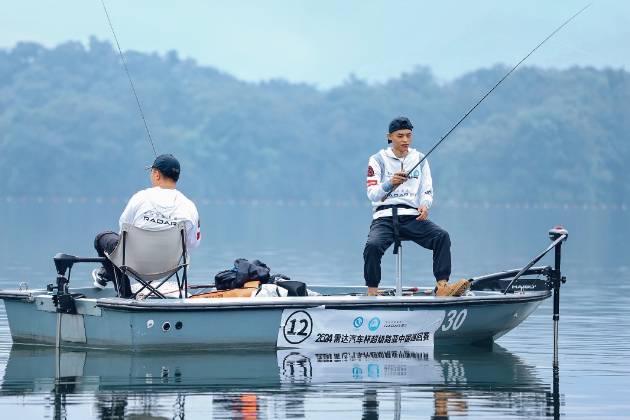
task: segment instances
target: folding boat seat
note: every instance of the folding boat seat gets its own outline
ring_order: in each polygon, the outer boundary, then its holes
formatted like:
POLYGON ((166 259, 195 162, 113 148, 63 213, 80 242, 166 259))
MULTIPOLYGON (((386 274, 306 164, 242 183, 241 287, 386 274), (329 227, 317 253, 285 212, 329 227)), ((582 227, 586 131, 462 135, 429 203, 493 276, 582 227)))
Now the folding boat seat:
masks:
MULTIPOLYGON (((149 292, 144 298, 154 295, 160 298, 166 298, 158 289, 175 274, 179 291, 179 297, 182 298, 182 289, 187 298, 187 273, 188 263, 185 239, 185 222, 181 222, 171 228, 159 231, 151 231, 142 229, 129 224, 123 224, 120 241, 115 249, 105 256, 125 275, 131 276, 143 286, 130 296, 134 298, 146 288, 149 292), (152 285, 159 280, 157 286, 152 285), (182 277, 178 275, 182 270, 182 277)), ((121 279, 116 278, 116 285, 121 284, 121 279)), ((117 277, 121 274, 117 273, 117 277)))

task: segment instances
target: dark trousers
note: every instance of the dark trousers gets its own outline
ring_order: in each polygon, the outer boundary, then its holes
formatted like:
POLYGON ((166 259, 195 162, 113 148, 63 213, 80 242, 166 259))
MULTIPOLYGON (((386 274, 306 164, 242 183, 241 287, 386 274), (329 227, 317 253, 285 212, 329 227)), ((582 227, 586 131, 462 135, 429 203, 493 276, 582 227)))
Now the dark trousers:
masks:
MULTIPOLYGON (((451 272, 451 265, 450 240, 448 232, 429 220, 419 221, 412 215, 398 216, 400 240, 410 240, 425 248, 433 251, 433 273, 436 280, 449 279, 451 272)), ((394 226, 392 217, 383 217, 373 220, 363 254, 364 258, 364 278, 368 287, 378 287, 381 279, 381 260, 384 253, 394 242, 394 226)))
MULTIPOLYGON (((120 297, 127 297, 131 296, 131 291, 129 278, 125 275, 108 260, 102 263, 105 270, 107 279, 113 282, 117 291, 119 292, 120 297), (117 278, 120 282, 120 284, 115 283, 117 278)), ((105 231, 96 235, 94 242, 94 247, 100 257, 105 257, 105 252, 110 253, 115 249, 118 244, 120 237, 118 233, 111 231, 105 231)))

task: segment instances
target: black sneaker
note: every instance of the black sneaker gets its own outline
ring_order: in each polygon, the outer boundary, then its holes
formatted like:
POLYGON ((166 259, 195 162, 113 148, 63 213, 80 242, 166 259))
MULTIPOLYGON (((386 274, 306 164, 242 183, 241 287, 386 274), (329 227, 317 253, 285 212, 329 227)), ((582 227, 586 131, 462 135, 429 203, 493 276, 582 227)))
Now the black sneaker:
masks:
POLYGON ((108 280, 106 276, 106 271, 103 266, 99 268, 97 268, 92 271, 92 277, 94 281, 94 287, 102 290, 106 287, 108 280))

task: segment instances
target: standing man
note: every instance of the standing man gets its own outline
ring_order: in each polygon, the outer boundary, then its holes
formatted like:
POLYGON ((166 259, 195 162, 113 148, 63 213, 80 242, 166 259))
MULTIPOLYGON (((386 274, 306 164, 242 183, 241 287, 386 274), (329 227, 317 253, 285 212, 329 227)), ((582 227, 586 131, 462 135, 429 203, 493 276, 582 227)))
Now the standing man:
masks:
POLYGON ((371 156, 369 160, 367 176, 367 194, 373 205, 373 219, 364 251, 364 276, 368 290, 368 295, 373 296, 378 294, 378 288, 381 278, 381 260, 384 253, 393 243, 408 239, 433 252, 433 272, 437 282, 436 296, 461 296, 469 288, 469 281, 462 279, 452 285, 448 284, 451 268, 450 238, 446 231, 428 219, 428 215, 433 199, 432 179, 427 159, 407 177, 407 172, 425 156, 411 147, 413 126, 407 117, 398 117, 389 123, 388 142, 391 146, 371 156))
MULTIPOLYGON (((199 216, 195 204, 175 188, 180 175, 180 163, 172 154, 163 154, 158 156, 149 168, 152 187, 139 191, 131 197, 119 220, 120 232, 124 223, 130 224, 142 229, 155 231, 164 230, 181 221, 185 223, 187 250, 197 247, 201 239, 199 216)), ((120 234, 112 231, 107 231, 98 234, 94 241, 94 246, 99 256, 104 257, 106 252, 111 253, 119 243, 120 234)), ((107 282, 115 280, 114 270, 118 269, 107 259, 101 268, 95 269, 92 273, 95 288, 104 288, 107 282)), ((131 293, 129 279, 123 276, 119 270, 116 275, 123 283, 119 285, 115 285, 121 297, 129 297, 131 293)))

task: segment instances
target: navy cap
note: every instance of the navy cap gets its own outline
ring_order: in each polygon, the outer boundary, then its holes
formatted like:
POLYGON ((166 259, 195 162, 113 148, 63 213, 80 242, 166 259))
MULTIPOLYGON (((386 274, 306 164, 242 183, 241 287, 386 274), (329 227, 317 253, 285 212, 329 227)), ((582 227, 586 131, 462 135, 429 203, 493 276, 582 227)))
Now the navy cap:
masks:
POLYGON ((394 119, 390 122, 389 127, 389 132, 390 134, 394 132, 399 130, 406 129, 413 130, 413 126, 408 118, 404 117, 401 116, 394 119))
POLYGON ((159 171, 164 175, 176 181, 179 179, 180 173, 180 165, 178 160, 171 154, 161 154, 155 158, 153 164, 147 169, 155 169, 159 171))

